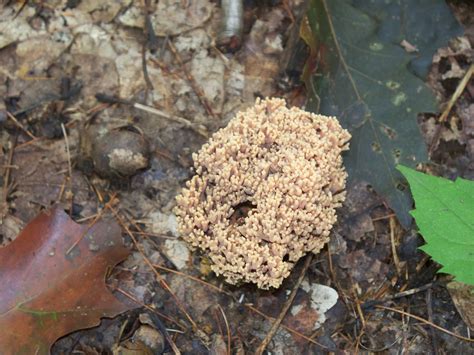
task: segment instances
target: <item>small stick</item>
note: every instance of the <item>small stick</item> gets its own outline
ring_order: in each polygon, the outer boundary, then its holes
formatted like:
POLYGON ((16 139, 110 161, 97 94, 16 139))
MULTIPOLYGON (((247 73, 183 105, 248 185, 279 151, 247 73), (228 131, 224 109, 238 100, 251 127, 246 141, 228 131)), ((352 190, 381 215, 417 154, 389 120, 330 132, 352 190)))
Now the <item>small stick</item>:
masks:
MULTIPOLYGON (((335 351, 337 351, 337 349, 332 349, 320 343, 296 330, 283 324, 281 326, 286 330, 291 333, 305 340, 326 350, 335 351)), ((250 304, 244 304, 244 306, 253 312, 267 319, 273 319, 273 318, 262 312, 250 304)))
POLYGON ((394 217, 390 217, 389 220, 390 231, 390 235, 392 254, 397 273, 398 277, 400 277, 401 273, 401 269, 399 260, 396 247, 395 238, 395 234, 396 222, 394 217))
POLYGON ((0 168, 5 169, 15 169, 15 170, 19 169, 19 166, 15 165, 11 165, 8 164, 4 165, 0 165, 0 168))
POLYGON ((221 313, 226 327, 227 337, 227 355, 232 355, 231 350, 231 338, 230 327, 226 316, 224 311, 220 305, 221 304, 217 304, 217 306, 221 313))
POLYGON ((158 315, 166 319, 173 321, 178 325, 180 324, 164 315, 153 308, 141 302, 127 292, 119 288, 115 289, 121 293, 125 296, 141 306, 147 309, 151 312, 150 316, 156 316, 151 318, 157 325, 159 329, 164 336, 166 340, 167 340, 175 355, 179 355, 182 354, 170 336, 167 330, 156 315, 158 315))
POLYGON ((15 117, 15 116, 8 111, 6 111, 7 115, 15 124, 18 128, 19 128, 31 138, 35 140, 38 138, 35 136, 24 127, 15 117))
POLYGON ((113 96, 106 95, 106 94, 99 93, 95 95, 97 100, 104 103, 115 104, 117 103, 122 104, 129 105, 137 109, 153 114, 163 117, 169 120, 177 122, 186 125, 187 127, 191 127, 194 125, 188 119, 174 115, 171 115, 163 111, 153 107, 123 99, 113 96))
POLYGON ((167 43, 171 51, 174 55, 182 69, 186 77, 192 88, 195 92, 201 104, 204 108, 208 114, 214 118, 217 118, 217 115, 213 111, 207 99, 204 94, 203 90, 198 85, 185 66, 183 61, 181 57, 171 40, 168 39, 167 43))
POLYGON ((65 127, 63 123, 61 123, 61 128, 64 136, 66 148, 67 157, 68 161, 68 168, 69 176, 71 184, 72 184, 72 170, 71 157, 70 153, 69 142, 67 134, 65 127))
POLYGON ((455 103, 458 99, 464 90, 474 72, 474 64, 472 64, 466 72, 449 101, 445 109, 442 114, 439 118, 437 127, 434 135, 429 147, 429 155, 431 155, 438 144, 440 138, 441 130, 441 125, 447 118, 447 117, 455 103))
POLYGON ((104 212, 107 208, 113 208, 110 206, 116 202, 115 197, 115 195, 113 195, 110 200, 105 206, 102 210, 99 211, 96 216, 93 220, 88 226, 88 227, 84 232, 71 246, 66 252, 66 255, 68 255, 80 242, 83 238, 98 221, 102 216, 104 212))
POLYGON ((70 195, 71 200, 70 202, 71 204, 69 208, 69 216, 72 216, 72 212, 74 203, 74 196, 72 190, 72 169, 71 156, 71 152, 69 149, 69 140, 67 136, 66 127, 64 127, 64 123, 61 123, 61 128, 63 132, 64 138, 64 140, 66 144, 66 149, 68 168, 69 175, 67 179, 67 180, 69 187, 69 194, 65 196, 67 200, 68 198, 69 200, 68 195, 70 195))
MULTIPOLYGON (((428 317, 429 322, 433 322, 432 298, 432 290, 431 288, 427 290, 426 297, 426 298, 428 317)), ((434 328, 430 327, 430 331, 432 346, 434 355, 438 355, 438 353, 436 341, 436 334, 433 329, 434 328)))
POLYGON ((306 259, 300 274, 287 301, 285 303, 278 317, 273 324, 270 330, 265 338, 256 350, 255 354, 262 355, 268 345, 278 330, 280 325, 287 313, 293 302, 297 292, 303 280, 307 270, 312 260, 313 254, 309 254, 306 259))
POLYGON ((395 308, 378 305, 377 304, 376 308, 382 309, 398 313, 409 317, 417 320, 434 328, 459 339, 462 340, 469 342, 474 342, 474 339, 469 338, 459 335, 437 325, 423 318, 407 312, 396 309, 395 308))
MULTIPOLYGON (((173 273, 194 281, 200 283, 213 290, 222 294, 224 294, 232 298, 234 298, 232 294, 227 291, 220 288, 212 284, 193 276, 171 269, 161 266, 162 265, 153 264, 154 267, 161 269, 165 271, 173 273)), ((292 328, 282 324, 281 326, 286 330, 291 333, 313 344, 322 347, 320 348, 331 350, 326 346, 303 334, 292 328)), ((269 320, 274 318, 267 315, 251 305, 252 304, 244 304, 245 307, 251 311, 269 320)))
POLYGON ((142 256, 145 262, 150 268, 155 275, 157 280, 160 284, 172 297, 176 303, 177 306, 180 310, 186 317, 191 324, 194 330, 198 330, 199 328, 196 323, 188 313, 185 308, 175 294, 171 289, 164 279, 156 269, 151 262, 140 245, 139 244, 137 239, 125 223, 117 210, 111 206, 109 208, 116 219, 132 240, 135 246, 139 252, 142 256))

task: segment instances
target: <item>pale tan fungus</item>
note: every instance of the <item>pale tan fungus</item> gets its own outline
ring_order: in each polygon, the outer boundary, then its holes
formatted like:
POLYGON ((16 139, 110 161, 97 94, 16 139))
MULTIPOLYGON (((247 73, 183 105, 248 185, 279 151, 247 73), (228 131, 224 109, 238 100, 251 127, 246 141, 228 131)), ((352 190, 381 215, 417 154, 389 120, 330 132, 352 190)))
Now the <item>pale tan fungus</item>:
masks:
POLYGON ((279 287, 297 261, 308 252, 318 253, 329 239, 330 230, 336 221, 336 208, 340 207, 345 198, 346 174, 342 165, 341 152, 348 149, 349 133, 341 127, 336 118, 309 113, 297 108, 288 109, 284 100, 272 98, 263 100, 257 99, 255 106, 237 114, 226 127, 216 132, 193 158, 196 174, 186 185, 177 199, 176 214, 180 233, 192 248, 199 248, 206 252, 213 264, 212 269, 216 274, 224 276, 229 283, 252 282, 261 288, 279 287))

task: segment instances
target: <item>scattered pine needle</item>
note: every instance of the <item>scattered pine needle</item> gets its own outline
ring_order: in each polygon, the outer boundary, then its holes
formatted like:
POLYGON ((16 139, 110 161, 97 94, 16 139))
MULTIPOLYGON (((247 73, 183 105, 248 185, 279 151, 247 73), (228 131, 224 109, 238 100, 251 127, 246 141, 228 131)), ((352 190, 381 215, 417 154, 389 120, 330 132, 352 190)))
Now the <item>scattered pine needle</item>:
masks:
POLYGON ((227 355, 232 355, 231 350, 231 333, 229 324, 226 316, 224 311, 220 305, 221 304, 217 304, 217 306, 221 313, 226 327, 227 337, 227 355))
POLYGON ((429 147, 429 153, 431 157, 431 155, 438 144, 440 138, 441 132, 441 125, 447 118, 452 108, 464 90, 474 72, 474 64, 472 64, 466 72, 463 78, 459 83, 456 89, 438 120, 438 124, 434 135, 429 147))
POLYGON ((130 230, 121 217, 116 209, 111 206, 109 208, 121 226, 125 230, 132 240, 135 246, 139 252, 142 256, 145 262, 152 270, 161 286, 171 295, 175 302, 178 307, 181 311, 186 317, 191 324, 194 330, 198 330, 199 328, 196 323, 189 314, 184 307, 180 301, 163 278, 158 272, 149 259, 146 255, 133 233, 130 230))
POLYGON ((469 338, 459 335, 437 325, 421 317, 415 315, 395 308, 378 305, 377 304, 376 308, 382 309, 398 313, 409 317, 415 319, 432 327, 447 334, 462 340, 469 342, 474 342, 474 339, 469 338))
POLYGON ((66 252, 67 256, 79 243, 90 230, 98 221, 101 217, 106 209, 110 208, 116 201, 115 198, 115 194, 114 194, 106 205, 105 208, 100 211, 99 212, 96 216, 91 223, 89 223, 88 227, 84 232, 71 246, 66 252))
MULTIPOLYGON (((159 268, 165 271, 171 272, 194 281, 202 284, 218 292, 226 295, 233 298, 233 295, 227 291, 221 289, 216 286, 198 278, 181 272, 158 265, 153 265, 157 268, 159 268)), ((327 347, 317 342, 311 338, 299 332, 298 331, 283 324, 280 325, 289 332, 307 341, 324 349, 328 349, 327 347)), ((267 315, 251 305, 252 304, 244 304, 245 307, 253 312, 258 314, 263 317, 270 320, 274 318, 267 315)))
POLYGON ((29 130, 15 118, 15 116, 8 111, 6 111, 8 117, 13 121, 15 125, 19 128, 32 139, 35 140, 38 138, 32 134, 32 133, 28 131, 29 130))
POLYGON ((279 315, 277 319, 276 319, 267 335, 257 349, 255 353, 258 355, 262 355, 266 348, 276 333, 281 323, 286 315, 294 300, 297 292, 303 280, 307 270, 312 260, 313 253, 307 255, 306 259, 300 274, 296 282, 290 295, 287 300, 283 306, 279 315))
MULTIPOLYGON (((119 288, 116 289, 116 290, 139 305, 147 309, 161 317, 173 322, 179 326, 181 326, 178 322, 159 312, 153 308, 141 302, 137 299, 127 292, 119 288)), ((163 335, 166 339, 170 345, 175 355, 180 355, 181 353, 180 351, 169 335, 167 331, 165 331, 163 335)))

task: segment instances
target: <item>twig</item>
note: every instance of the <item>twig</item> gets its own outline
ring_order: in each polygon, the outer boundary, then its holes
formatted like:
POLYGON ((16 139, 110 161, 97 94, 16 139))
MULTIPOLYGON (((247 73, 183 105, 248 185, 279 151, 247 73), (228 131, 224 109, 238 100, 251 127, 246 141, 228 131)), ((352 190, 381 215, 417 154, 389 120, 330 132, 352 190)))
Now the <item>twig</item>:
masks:
POLYGON ((135 102, 119 98, 120 97, 111 96, 101 93, 94 95, 98 101, 105 103, 113 104, 118 103, 132 106, 133 107, 142 111, 157 115, 172 121, 180 123, 188 127, 194 127, 193 123, 187 119, 179 116, 169 114, 163 111, 153 107, 135 102))
POLYGON ((230 327, 226 316, 224 311, 220 305, 221 304, 217 304, 217 306, 221 313, 226 327, 227 337, 227 355, 232 355, 231 350, 231 340, 230 327))
POLYGON ((357 290, 355 286, 353 284, 352 289, 352 291, 354 296, 356 308, 356 310, 359 316, 360 320, 362 324, 362 329, 364 329, 366 325, 365 317, 362 309, 360 301, 357 294, 357 290))
MULTIPOLYGON (((170 320, 179 325, 179 323, 175 321, 151 307, 141 302, 127 292, 119 288, 116 289, 116 290, 139 305, 151 311, 153 315, 158 315, 168 320, 170 320)), ((167 340, 175 355, 180 355, 181 353, 172 339, 164 326, 159 319, 160 318, 155 318, 154 321, 157 320, 157 324, 159 329, 166 339, 167 340)))
POLYGON ((386 216, 377 217, 372 219, 373 222, 376 221, 384 220, 387 219, 391 217, 395 217, 397 215, 393 213, 392 214, 384 215, 386 216))
POLYGON ((139 244, 135 236, 124 222, 116 209, 111 206, 110 205, 110 209, 117 220, 124 230, 125 230, 132 240, 135 246, 139 252, 142 256, 146 264, 150 267, 152 271, 155 275, 158 281, 161 285, 172 297, 181 311, 186 317, 191 324, 194 330, 199 330, 198 326, 186 310, 177 297, 163 278, 153 266, 153 265, 139 244))
MULTIPOLYGON (((186 278, 202 284, 218 292, 226 295, 232 298, 235 298, 231 293, 198 278, 181 272, 158 265, 154 264, 155 267, 161 269, 165 271, 171 272, 186 278)), ((281 326, 286 330, 291 333, 311 343, 321 347, 321 348, 331 350, 324 345, 319 343, 311 338, 303 334, 292 328, 282 324, 281 326)), ((258 314, 263 317, 267 319, 273 319, 264 313, 254 307, 250 304, 244 304, 245 307, 253 312, 258 314)))
POLYGON ((154 267, 162 270, 165 271, 179 275, 189 279, 195 281, 215 290, 216 291, 220 293, 222 293, 232 297, 233 295, 208 282, 205 281, 198 278, 194 276, 183 273, 179 271, 168 268, 160 265, 154 264, 153 265, 154 267))
POLYGON ((24 127, 15 117, 15 116, 8 111, 6 111, 8 117, 13 121, 15 125, 19 128, 31 138, 35 140, 38 138, 35 136, 24 127))
MULTIPOLYGON (((66 149, 68 164, 69 182, 71 188, 72 186, 72 166, 71 159, 69 142, 67 134, 66 129, 63 123, 61 123, 61 127, 64 137, 65 141, 66 149)), ((71 209, 71 214, 72 212, 72 207, 71 209)))
MULTIPOLYGON (((432 290, 428 288, 426 295, 427 310, 428 314, 428 318, 429 322, 433 322, 432 298, 432 290)), ((430 326, 430 331, 432 346, 434 355, 438 355, 438 353, 436 341, 436 335, 433 328, 431 327, 430 326)))
POLYGON ((391 246, 393 259, 396 269, 398 277, 400 277, 401 273, 401 269, 399 260, 396 247, 395 239, 395 235, 396 221, 394 217, 390 217, 389 219, 390 233, 391 246))
POLYGON ((458 85, 455 91, 449 101, 446 107, 439 118, 437 127, 434 135, 429 147, 429 153, 431 157, 431 155, 438 144, 440 138, 441 130, 441 125, 447 118, 452 108, 464 90, 474 72, 474 64, 471 65, 458 85))
POLYGON ((13 17, 12 21, 13 20, 16 19, 20 14, 23 10, 27 4, 28 2, 28 0, 23 0, 19 2, 21 3, 21 4, 19 9, 13 17))
POLYGON ((155 53, 158 50, 159 46, 159 42, 155 32, 153 28, 151 17, 152 10, 151 5, 151 1, 149 0, 145 0, 145 21, 144 31, 146 38, 146 46, 149 50, 150 48, 151 53, 155 53))
POLYGON ((66 255, 68 255, 80 242, 84 237, 90 230, 98 221, 101 217, 106 209, 110 208, 116 201, 115 199, 115 195, 113 195, 110 200, 105 206, 102 210, 99 211, 91 223, 88 224, 87 228, 81 235, 71 246, 66 252, 66 255))
POLYGON ((5 207, 7 206, 7 200, 9 187, 9 183, 11 172, 11 168, 7 166, 11 166, 13 161, 13 156, 15 149, 15 145, 17 140, 17 136, 15 136, 11 141, 11 145, 9 153, 6 167, 3 169, 5 169, 3 181, 3 196, 5 207))
POLYGON ((474 342, 474 339, 469 338, 459 335, 437 325, 430 321, 423 318, 407 312, 390 307, 382 306, 377 304, 376 308, 382 309, 398 313, 409 317, 415 319, 432 327, 447 334, 462 340, 469 342, 474 342))
POLYGON ((217 118, 217 115, 213 111, 201 87, 199 87, 194 79, 187 69, 179 53, 170 39, 168 39, 167 42, 169 47, 171 51, 174 55, 182 69, 188 81, 192 88, 195 92, 201 104, 204 108, 208 114, 214 118, 217 118))
POLYGON ((426 290, 432 287, 434 283, 430 283, 419 287, 400 292, 388 297, 378 300, 371 300, 367 301, 362 304, 362 308, 365 309, 372 307, 378 304, 384 303, 396 299, 403 297, 409 296, 426 290))
POLYGON ((142 47, 142 68, 143 74, 145 81, 147 89, 147 91, 153 91, 154 89, 153 85, 149 76, 148 70, 147 67, 147 62, 146 55, 147 45, 145 42, 142 47))
MULTIPOLYGON (((295 335, 304 339, 309 342, 318 346, 326 350, 335 351, 337 350, 335 349, 331 349, 324 345, 305 335, 292 328, 289 327, 283 324, 281 324, 282 327, 289 332, 295 335)), ((267 315, 250 304, 244 304, 245 307, 263 317, 267 319, 273 319, 273 318, 267 315)))
POLYGON ((266 348, 278 330, 280 325, 287 313, 293 302, 299 288, 303 280, 307 270, 312 260, 313 255, 312 253, 307 256, 304 264, 300 274, 296 282, 290 295, 285 303, 282 308, 278 317, 273 324, 270 330, 265 338, 256 350, 255 354, 260 355, 264 352, 266 348))

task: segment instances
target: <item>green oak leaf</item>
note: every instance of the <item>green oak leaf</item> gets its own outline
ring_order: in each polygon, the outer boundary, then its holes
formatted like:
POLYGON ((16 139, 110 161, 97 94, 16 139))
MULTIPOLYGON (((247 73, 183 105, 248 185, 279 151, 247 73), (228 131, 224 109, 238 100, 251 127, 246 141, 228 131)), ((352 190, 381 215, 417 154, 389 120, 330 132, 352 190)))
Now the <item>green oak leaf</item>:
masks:
POLYGON ((417 114, 423 112, 436 112, 437 108, 435 97, 424 82, 435 51, 446 44, 451 37, 461 34, 462 30, 443 0, 312 0, 307 15, 315 43, 309 43, 314 57, 309 59, 307 65, 317 69, 310 77, 304 78, 308 89, 307 109, 326 115, 336 116, 344 127, 352 133, 351 150, 345 155, 345 164, 351 182, 362 181, 370 184, 396 213, 401 223, 405 228, 409 227, 412 220, 408 212, 413 202, 409 193, 403 186, 403 176, 394 168, 398 163, 413 167, 427 159, 426 147, 417 124, 417 114), (419 50, 408 54, 401 44, 404 40, 419 50))
POLYGON ((460 178, 453 182, 443 178, 427 175, 403 166, 396 167, 408 180, 415 202, 416 209, 411 212, 426 243, 421 249, 427 253, 437 262, 444 266, 440 271, 455 276, 456 280, 468 284, 474 285, 474 182, 460 178))

